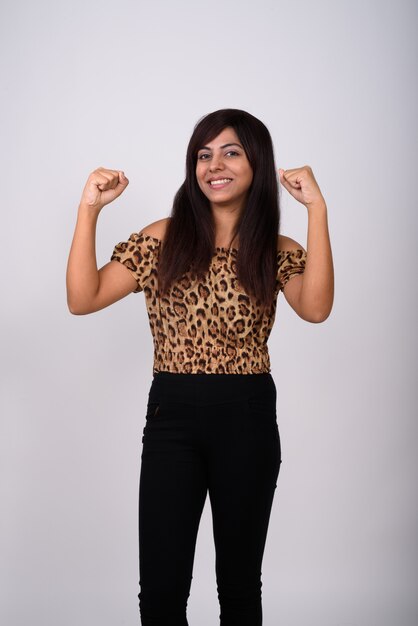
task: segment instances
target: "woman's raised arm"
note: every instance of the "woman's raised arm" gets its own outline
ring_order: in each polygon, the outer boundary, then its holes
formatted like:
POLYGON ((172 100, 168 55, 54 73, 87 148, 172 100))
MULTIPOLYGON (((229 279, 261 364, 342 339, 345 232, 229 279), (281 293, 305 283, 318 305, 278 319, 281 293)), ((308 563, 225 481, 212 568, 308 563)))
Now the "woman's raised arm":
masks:
POLYGON ((129 182, 122 172, 103 168, 98 168, 91 173, 84 188, 78 211, 76 226, 68 260, 66 276, 67 298, 67 305, 72 314, 83 315, 97 311, 121 299, 133 291, 137 285, 134 277, 119 264, 109 262, 98 271, 97 264, 95 246, 96 229, 98 217, 102 208, 120 195, 126 188, 129 182))
POLYGON ((289 303, 302 319, 315 323, 323 322, 329 316, 333 306, 334 294, 334 271, 329 233, 328 228, 327 207, 323 196, 310 166, 306 165, 304 167, 285 170, 279 169, 280 182, 295 199, 305 205, 308 211, 308 221, 307 254, 306 267, 302 277, 292 279, 284 289, 285 297, 289 303))

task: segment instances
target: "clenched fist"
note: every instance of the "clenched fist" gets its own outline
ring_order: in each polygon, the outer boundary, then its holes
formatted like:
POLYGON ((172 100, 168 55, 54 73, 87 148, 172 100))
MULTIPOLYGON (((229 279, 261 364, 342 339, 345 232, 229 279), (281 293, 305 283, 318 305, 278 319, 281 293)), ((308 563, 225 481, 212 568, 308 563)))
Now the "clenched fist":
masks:
POLYGON ((325 201, 314 175, 311 167, 307 165, 303 167, 285 170, 279 169, 280 182, 285 188, 296 200, 305 205, 308 209, 319 206, 325 205, 325 201))
POLYGON ((86 206, 94 210, 100 211, 103 207, 111 202, 121 195, 126 188, 129 182, 122 171, 107 169, 99 167, 90 174, 84 188, 80 202, 81 205, 86 206))

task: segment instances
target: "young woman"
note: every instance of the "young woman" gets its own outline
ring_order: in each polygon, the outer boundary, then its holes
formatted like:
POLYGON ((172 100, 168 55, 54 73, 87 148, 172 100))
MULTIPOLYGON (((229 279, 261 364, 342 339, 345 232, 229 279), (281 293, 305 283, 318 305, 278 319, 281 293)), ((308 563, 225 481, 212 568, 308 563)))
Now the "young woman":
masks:
POLYGON ((282 457, 276 411, 276 387, 271 374, 267 342, 275 317, 278 292, 283 291, 286 301, 303 320, 316 323, 326 320, 332 308, 334 283, 326 204, 309 166, 279 172, 280 183, 308 210, 307 251, 297 241, 279 234, 280 218, 278 186, 271 136, 263 123, 247 112, 226 108, 207 115, 197 123, 189 143, 186 160, 186 178, 175 197, 171 216, 151 223, 115 246, 110 262, 98 270, 95 255, 95 229, 100 210, 124 192, 129 182, 122 171, 100 168, 90 174, 83 192, 67 268, 68 307, 73 314, 88 314, 104 308, 133 292, 144 291, 154 346, 153 376, 143 430, 139 495, 139 602, 142 625, 185 626, 198 527, 207 494, 210 498, 216 554, 216 574, 221 626, 258 626, 262 624, 261 567, 273 497, 282 457))

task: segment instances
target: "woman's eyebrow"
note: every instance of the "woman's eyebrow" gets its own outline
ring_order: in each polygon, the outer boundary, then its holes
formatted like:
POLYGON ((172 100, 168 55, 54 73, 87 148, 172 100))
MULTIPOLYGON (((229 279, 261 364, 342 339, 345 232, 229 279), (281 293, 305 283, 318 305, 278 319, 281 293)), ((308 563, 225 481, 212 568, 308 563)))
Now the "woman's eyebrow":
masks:
MULTIPOLYGON (((228 143, 221 146, 220 145, 220 149, 225 149, 226 147, 233 146, 237 146, 241 148, 242 150, 242 146, 240 144, 236 143, 228 143)), ((207 146, 205 146, 199 149, 200 150, 209 150, 211 149, 207 146)))

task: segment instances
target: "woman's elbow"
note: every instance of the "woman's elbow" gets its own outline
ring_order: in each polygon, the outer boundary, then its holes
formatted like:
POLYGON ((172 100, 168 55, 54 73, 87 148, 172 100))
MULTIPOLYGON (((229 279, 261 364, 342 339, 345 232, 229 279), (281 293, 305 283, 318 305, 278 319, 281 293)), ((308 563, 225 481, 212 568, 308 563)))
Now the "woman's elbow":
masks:
POLYGON ((309 319, 308 321, 312 323, 317 324, 324 322, 329 316, 329 312, 327 315, 319 315, 319 314, 309 319))
POLYGON ((84 308, 71 301, 67 301, 67 305, 69 312, 73 315, 86 315, 93 312, 93 308, 84 307, 84 308))
POLYGON ((330 315, 332 308, 332 306, 325 309, 323 309, 319 308, 312 312, 312 311, 305 317, 306 321, 317 324, 326 321, 330 315))
POLYGON ((68 309, 71 314, 74 315, 84 315, 85 313, 80 312, 80 311, 73 307, 69 305, 68 304, 68 309))
POLYGON ((333 306, 332 302, 327 304, 318 302, 314 304, 299 301, 299 306, 295 308, 301 318, 306 321, 313 323, 321 323, 325 321, 329 316, 331 312, 333 306))

